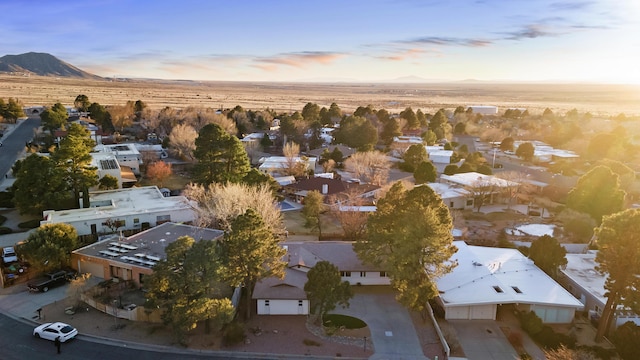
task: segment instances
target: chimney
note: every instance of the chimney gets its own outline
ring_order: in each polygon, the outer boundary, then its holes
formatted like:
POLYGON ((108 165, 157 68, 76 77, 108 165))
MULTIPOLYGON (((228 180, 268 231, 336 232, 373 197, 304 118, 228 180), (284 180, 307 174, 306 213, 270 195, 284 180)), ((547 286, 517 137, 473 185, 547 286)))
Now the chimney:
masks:
POLYGON ((322 184, 322 194, 324 195, 328 194, 328 184, 322 184))

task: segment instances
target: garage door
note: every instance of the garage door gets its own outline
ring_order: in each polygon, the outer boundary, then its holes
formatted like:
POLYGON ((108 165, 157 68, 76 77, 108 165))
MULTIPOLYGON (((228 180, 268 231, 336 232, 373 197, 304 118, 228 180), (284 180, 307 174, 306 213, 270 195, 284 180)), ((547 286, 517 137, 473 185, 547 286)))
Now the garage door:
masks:
POLYGON ((105 270, 103 265, 85 261, 86 262, 78 262, 79 270, 80 273, 91 273, 93 277, 96 277, 104 279, 105 277, 105 270))
POLYGON ((496 305, 491 304, 489 305, 479 305, 471 307, 471 314, 470 319, 477 320, 481 319, 484 320, 495 320, 496 312, 496 305))
POLYGON ((466 319, 465 320, 469 318, 469 307, 467 306, 459 306, 455 307, 447 307, 446 310, 446 314, 445 318, 448 320, 462 319, 466 319))

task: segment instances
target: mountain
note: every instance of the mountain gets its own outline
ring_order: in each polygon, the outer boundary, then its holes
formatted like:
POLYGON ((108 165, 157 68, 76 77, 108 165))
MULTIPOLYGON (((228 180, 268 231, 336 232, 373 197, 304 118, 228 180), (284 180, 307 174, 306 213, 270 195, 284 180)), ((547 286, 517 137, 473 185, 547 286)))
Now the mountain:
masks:
POLYGON ((13 72, 28 73, 43 76, 68 77, 74 78, 101 79, 100 77, 86 72, 47 53, 42 53, 31 52, 18 55, 7 55, 0 57, 0 72, 13 72))

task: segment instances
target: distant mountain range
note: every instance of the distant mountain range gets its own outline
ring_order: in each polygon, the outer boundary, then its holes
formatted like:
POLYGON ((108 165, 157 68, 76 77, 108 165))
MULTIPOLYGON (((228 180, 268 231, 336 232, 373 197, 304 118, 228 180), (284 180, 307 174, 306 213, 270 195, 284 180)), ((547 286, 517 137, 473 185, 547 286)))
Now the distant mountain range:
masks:
POLYGON ((103 79, 96 75, 86 72, 47 53, 42 53, 30 52, 18 55, 7 55, 0 57, 0 72, 13 73, 27 73, 42 76, 68 77, 73 78, 96 79, 103 79))

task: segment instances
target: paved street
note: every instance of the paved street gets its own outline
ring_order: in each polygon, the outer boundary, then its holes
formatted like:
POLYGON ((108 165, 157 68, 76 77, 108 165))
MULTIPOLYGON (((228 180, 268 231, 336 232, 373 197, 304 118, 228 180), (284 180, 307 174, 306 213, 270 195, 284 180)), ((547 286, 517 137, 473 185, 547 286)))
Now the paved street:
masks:
POLYGON ((16 125, 8 125, 12 128, 0 139, 3 145, 0 149, 0 175, 3 179, 9 173, 11 168, 14 163, 21 155, 25 148, 25 143, 32 140, 34 135, 34 130, 40 126, 41 122, 39 118, 31 118, 22 121, 16 125))

